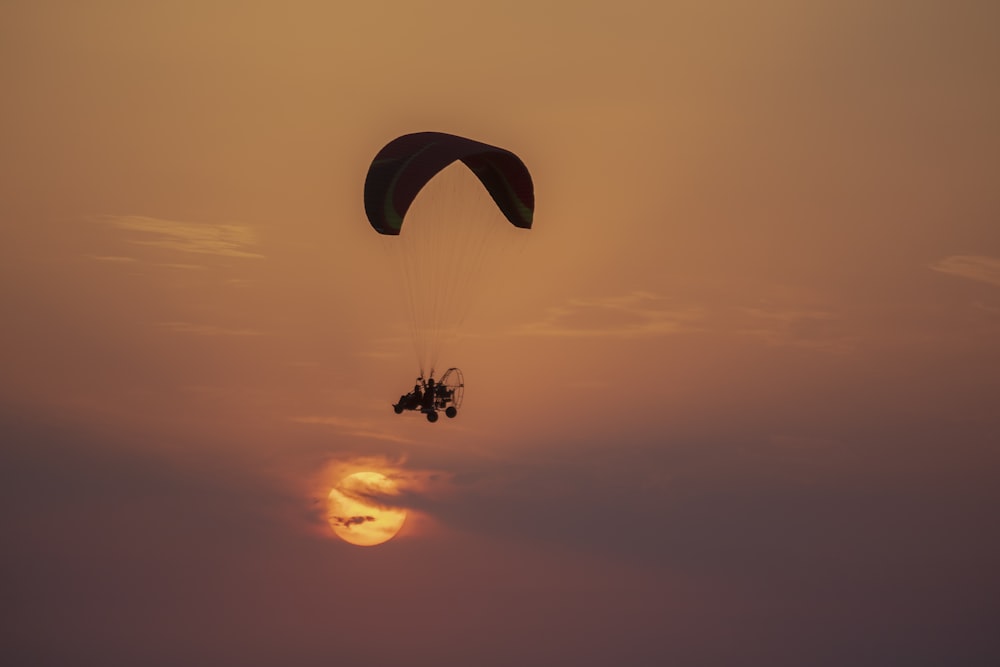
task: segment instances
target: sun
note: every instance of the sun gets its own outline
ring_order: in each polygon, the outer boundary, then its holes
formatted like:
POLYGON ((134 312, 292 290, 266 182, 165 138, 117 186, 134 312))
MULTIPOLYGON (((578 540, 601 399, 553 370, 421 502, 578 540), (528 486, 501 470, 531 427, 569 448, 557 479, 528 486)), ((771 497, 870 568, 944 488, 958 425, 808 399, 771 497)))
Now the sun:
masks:
POLYGON ((381 506, 373 498, 397 494, 395 482, 378 472, 357 472, 346 477, 329 492, 327 520, 336 535, 348 543, 360 546, 374 546, 392 539, 400 530, 406 518, 406 511, 381 506))

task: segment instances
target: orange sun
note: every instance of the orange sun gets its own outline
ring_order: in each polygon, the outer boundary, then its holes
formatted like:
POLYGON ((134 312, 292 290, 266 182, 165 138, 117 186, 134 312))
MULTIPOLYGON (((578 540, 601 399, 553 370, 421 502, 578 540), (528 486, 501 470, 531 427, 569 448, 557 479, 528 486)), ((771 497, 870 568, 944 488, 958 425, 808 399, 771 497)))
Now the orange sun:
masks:
POLYGON ((406 518, 406 511, 379 505, 373 498, 394 495, 398 492, 395 483, 387 477, 377 472, 357 472, 346 477, 329 492, 327 520, 336 535, 345 541, 360 546, 374 546, 392 539, 400 530, 406 518))

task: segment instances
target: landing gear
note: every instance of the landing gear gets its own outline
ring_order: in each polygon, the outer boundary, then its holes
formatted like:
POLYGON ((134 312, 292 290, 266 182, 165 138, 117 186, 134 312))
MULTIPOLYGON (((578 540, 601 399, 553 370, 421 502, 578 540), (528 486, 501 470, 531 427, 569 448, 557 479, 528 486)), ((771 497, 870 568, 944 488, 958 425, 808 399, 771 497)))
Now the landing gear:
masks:
POLYGON ((426 417, 428 422, 433 423, 437 421, 439 417, 437 411, 431 411, 426 413, 426 417))

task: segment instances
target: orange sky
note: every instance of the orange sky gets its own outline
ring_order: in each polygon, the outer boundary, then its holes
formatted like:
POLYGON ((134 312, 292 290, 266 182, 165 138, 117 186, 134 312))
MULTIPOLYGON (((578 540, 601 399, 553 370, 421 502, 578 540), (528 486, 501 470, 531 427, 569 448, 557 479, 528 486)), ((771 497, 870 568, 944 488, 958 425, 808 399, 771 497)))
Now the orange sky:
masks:
POLYGON ((212 655, 220 666, 296 655, 307 665, 329 659, 331 628, 379 643, 373 624, 400 640, 378 653, 342 646, 339 655, 384 665, 405 655, 420 664, 595 664, 624 654, 635 664, 832 664, 871 645, 886 655, 1000 657, 983 623, 999 592, 995 529, 1000 345, 1000 97, 997 5, 973 0, 689 2, 334 3, 215 0, 156 2, 37 0, 0 6, 0 392, 9 555, 1 568, 21 582, 2 604, 20 629, 5 649, 23 664, 65 664, 69 658, 151 663, 149 655, 212 655), (389 409, 417 372, 386 252, 365 219, 361 194, 367 166, 380 147, 398 134, 427 129, 455 133, 514 150, 531 169, 536 191, 535 227, 506 275, 489 287, 445 360, 466 372, 466 403, 458 420, 433 424, 389 409), (406 501, 416 519, 388 544, 363 551, 332 539, 314 502, 340 472, 375 464, 410 481, 406 501), (61 643, 46 643, 53 607, 67 608, 61 643), (217 632, 202 631, 199 613, 220 619, 217 632))

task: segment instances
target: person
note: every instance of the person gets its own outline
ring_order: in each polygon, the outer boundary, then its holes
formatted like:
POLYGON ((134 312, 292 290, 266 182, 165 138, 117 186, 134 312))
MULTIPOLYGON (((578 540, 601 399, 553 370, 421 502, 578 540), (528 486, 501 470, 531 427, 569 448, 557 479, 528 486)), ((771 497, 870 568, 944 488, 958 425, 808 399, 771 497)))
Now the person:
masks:
POLYGON ((420 405, 423 399, 421 386, 418 381, 414 386, 413 391, 408 395, 407 406, 411 409, 413 409, 420 405))
POLYGON ((435 406, 436 386, 433 377, 432 377, 427 380, 424 390, 422 405, 425 410, 433 410, 435 406))
POLYGON ((400 412, 404 409, 416 409, 421 406, 424 399, 420 380, 419 378, 412 391, 401 396, 398 402, 394 407, 400 412))

